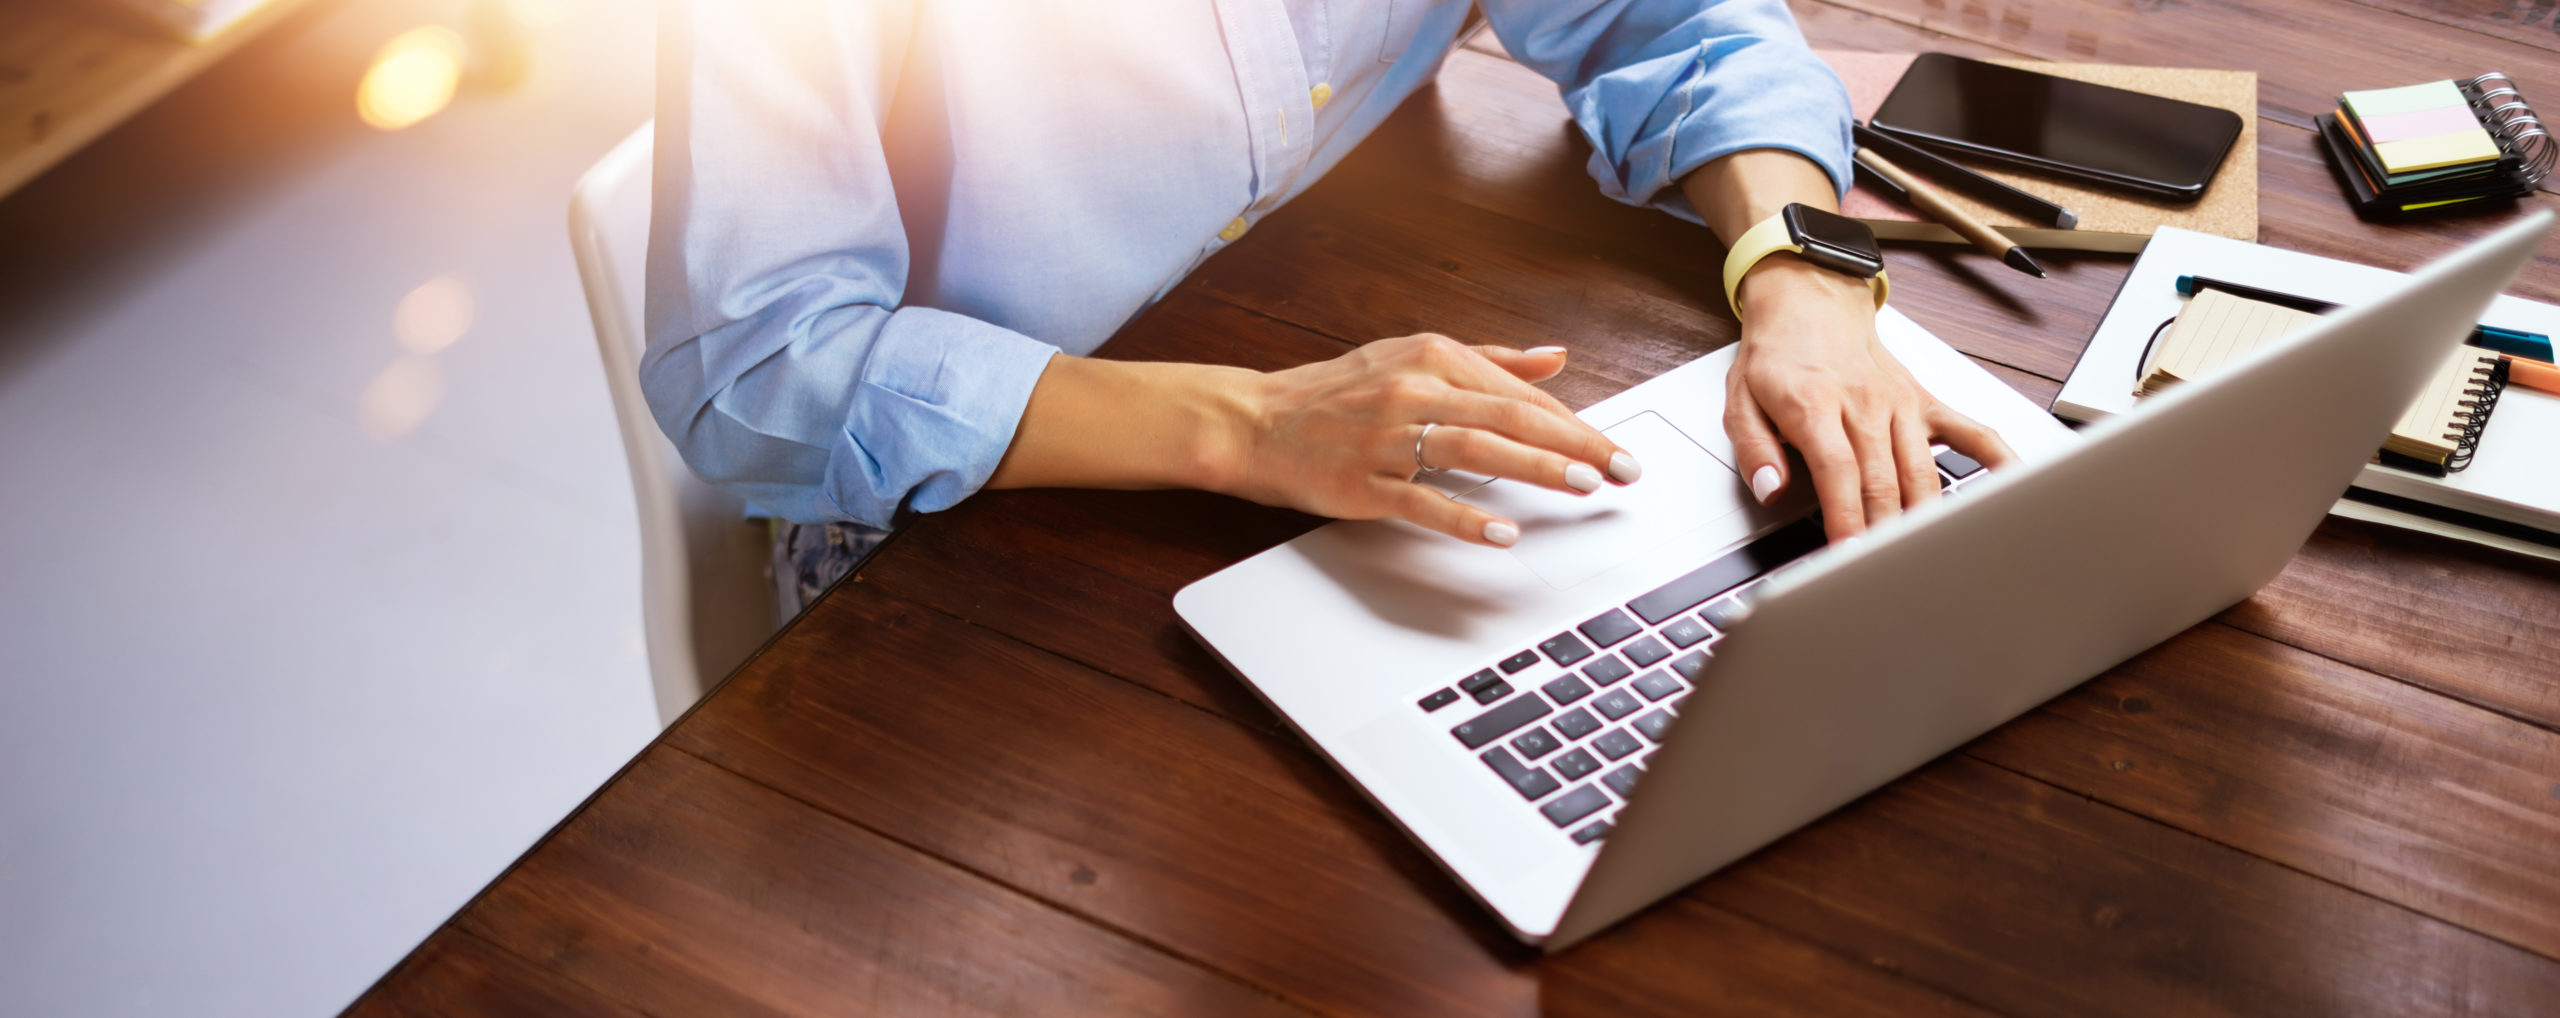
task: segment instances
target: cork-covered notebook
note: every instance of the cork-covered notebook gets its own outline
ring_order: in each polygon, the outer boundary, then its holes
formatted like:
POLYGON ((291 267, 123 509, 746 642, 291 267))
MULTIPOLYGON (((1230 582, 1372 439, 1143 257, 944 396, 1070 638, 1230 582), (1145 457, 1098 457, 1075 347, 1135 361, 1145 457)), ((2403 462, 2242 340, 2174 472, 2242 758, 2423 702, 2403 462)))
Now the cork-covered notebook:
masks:
MULTIPOLYGON (((2233 110, 2241 116, 2244 129, 2201 199, 2188 205, 2163 202, 1951 156, 1980 172, 2069 208, 2079 217, 2077 230, 2028 226, 2018 217, 1961 194, 1950 193, 1951 200, 2025 247, 2115 252, 2139 252, 2157 227, 2167 225, 2253 242, 2258 232, 2256 73, 2247 71, 2185 69, 1998 59, 2003 65, 2233 110)), ((1855 116, 1862 121, 1872 116, 1915 57, 1912 53, 1871 53, 1817 50, 1846 83, 1855 116)), ((1843 213, 1869 223, 1880 240, 1965 242, 1954 230, 1928 220, 1916 209, 1861 186, 1852 188, 1843 202, 1843 213)))

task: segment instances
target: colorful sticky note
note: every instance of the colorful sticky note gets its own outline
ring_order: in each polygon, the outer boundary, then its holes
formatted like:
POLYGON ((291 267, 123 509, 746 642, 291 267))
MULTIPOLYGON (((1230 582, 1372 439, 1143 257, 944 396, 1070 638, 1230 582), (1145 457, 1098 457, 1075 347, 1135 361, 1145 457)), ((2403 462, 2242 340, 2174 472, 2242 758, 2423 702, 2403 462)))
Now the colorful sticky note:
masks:
POLYGON ((2359 118, 2369 118, 2457 106, 2468 105, 2458 87, 2449 79, 2395 88, 2345 92, 2341 97, 2345 105, 2359 118))
POLYGON ((2362 118, 2362 125, 2371 143, 2379 144, 2480 129, 2479 120, 2468 104, 2394 114, 2376 115, 2362 118))
POLYGON ((2373 146, 2375 154, 2389 173, 2396 174, 2494 160, 2500 157, 2501 151, 2488 133, 2475 125, 2471 130, 2384 143, 2373 146))

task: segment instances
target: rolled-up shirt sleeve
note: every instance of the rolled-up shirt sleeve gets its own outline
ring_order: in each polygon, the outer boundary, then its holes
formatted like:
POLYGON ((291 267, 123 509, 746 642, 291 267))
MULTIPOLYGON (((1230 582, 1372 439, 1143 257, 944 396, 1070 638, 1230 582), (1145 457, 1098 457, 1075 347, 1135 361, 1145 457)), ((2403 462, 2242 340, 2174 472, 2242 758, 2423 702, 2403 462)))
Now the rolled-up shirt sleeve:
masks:
POLYGON ((1795 151, 1822 166, 1842 193, 1849 185, 1850 109, 1845 89, 1836 74, 1812 53, 1782 0, 1483 0, 1490 24, 1515 59, 1558 83, 1569 111, 1594 148, 1589 167, 1606 195, 1631 204, 1652 205, 1696 221, 1697 216, 1675 184, 1695 168, 1733 152, 1763 148, 1795 151))
POLYGON ((655 418, 694 472, 787 519, 888 525, 902 507, 925 512, 949 507, 983 486, 1009 446, 1032 390, 1056 348, 966 314, 902 305, 911 258, 881 133, 908 46, 912 11, 895 0, 826 4, 748 0, 672 0, 662 6, 660 79, 642 385, 655 418))

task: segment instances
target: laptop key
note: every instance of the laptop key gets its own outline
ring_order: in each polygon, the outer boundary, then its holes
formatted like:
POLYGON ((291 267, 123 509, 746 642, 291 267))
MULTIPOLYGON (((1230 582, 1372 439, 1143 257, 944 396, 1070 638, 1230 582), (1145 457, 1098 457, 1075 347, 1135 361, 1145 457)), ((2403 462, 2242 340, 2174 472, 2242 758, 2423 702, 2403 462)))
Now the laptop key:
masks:
POLYGON ((1674 718, 1669 712, 1658 709, 1646 713, 1636 718, 1631 724, 1653 742, 1659 744, 1664 741, 1674 718))
POLYGON ((1579 677, 1569 674, 1549 682, 1541 687, 1544 693, 1558 705, 1569 705, 1587 696, 1592 692, 1591 687, 1579 677))
POLYGON ((1935 459, 1937 463, 1956 479, 1963 479, 1983 469, 1980 463, 1967 456, 1952 449, 1947 449, 1936 454, 1935 459))
POLYGON ((1622 652, 1637 668, 1649 667, 1671 653, 1670 649, 1652 636, 1647 636, 1628 645, 1622 652))
POLYGON ((1457 682, 1457 689, 1463 692, 1472 694, 1488 686, 1502 682, 1502 676, 1488 667, 1457 682))
POLYGON ((1581 624, 1576 629, 1597 647, 1605 648, 1616 644, 1640 632, 1643 627, 1623 612, 1614 608, 1581 624))
POLYGON ((1525 759, 1536 760, 1549 754, 1561 747, 1562 741, 1541 726, 1530 729, 1511 741, 1510 745, 1525 759))
POLYGON ((1614 762, 1642 749, 1644 744, 1622 727, 1605 733, 1593 741, 1591 745, 1614 762))
POLYGON ((1558 634, 1541 643, 1538 648, 1560 666, 1569 666, 1588 657, 1594 652, 1571 632, 1558 634))
POLYGON ((1459 699, 1459 694, 1455 689, 1443 688, 1421 699, 1417 705, 1426 712, 1434 712, 1459 699))
POLYGON ((1564 753, 1549 762, 1549 766, 1566 781, 1575 781, 1598 770, 1602 766, 1599 760, 1583 749, 1575 748, 1564 753))
POLYGON ((1537 653, 1533 650, 1525 650, 1499 663, 1499 667, 1504 674, 1515 674, 1537 662, 1538 658, 1537 653))
POLYGON ((1629 687, 1643 695, 1647 700, 1657 702, 1678 694, 1686 688, 1680 681, 1666 672, 1657 670, 1638 677, 1629 687))
POLYGON ((1560 788, 1561 784, 1555 777, 1544 770, 1523 764, 1502 747, 1496 746, 1482 754, 1482 759, 1507 783, 1527 799, 1534 801, 1560 788))
POLYGON ((1618 681, 1633 673, 1634 668, 1614 655, 1603 655, 1599 660, 1585 667, 1581 673, 1593 686, 1605 686, 1618 681))
POLYGON ((1480 704, 1489 703, 1508 695, 1513 692, 1513 688, 1506 682, 1498 681, 1491 685, 1482 687, 1472 693, 1475 701, 1480 704))
POLYGON ((1693 682, 1697 681, 1703 672, 1710 655, 1707 651, 1698 651, 1683 656, 1671 662, 1668 669, 1693 682))
POLYGON ((1556 731, 1569 741, 1576 741, 1605 726, 1584 708, 1576 707, 1557 717, 1552 723, 1556 731))
POLYGON ((1642 704, 1635 696, 1624 689, 1614 689, 1605 692, 1597 699, 1592 702, 1590 706, 1612 721, 1620 719, 1641 708, 1642 704))
POLYGON ((1630 764, 1611 771, 1602 777, 1601 781, 1618 794, 1621 799, 1631 798, 1633 789, 1642 773, 1636 766, 1630 764))
POLYGON ((1752 578, 1822 547, 1825 541, 1819 516, 1808 516, 1768 534, 1628 603, 1626 607, 1648 624, 1657 625, 1752 578))
POLYGON ((1600 821, 1586 826, 1574 832, 1571 837, 1576 844, 1586 845, 1604 839, 1611 829, 1611 824, 1606 821, 1600 821))
POLYGON ((1728 597, 1710 604, 1701 614, 1707 623, 1720 631, 1730 631, 1748 616, 1750 610, 1737 599, 1728 597))
POLYGON ((1583 785, 1541 807, 1540 811, 1558 828, 1566 827, 1610 805, 1609 796, 1595 785, 1583 785))
POLYGON ((1525 695, 1511 700, 1454 727, 1451 733, 1468 749, 1479 748, 1549 714, 1553 709, 1536 695, 1525 695))
POLYGON ((1661 629, 1660 635, 1678 648, 1687 648, 1707 639, 1712 634, 1708 627, 1693 616, 1684 616, 1661 629))

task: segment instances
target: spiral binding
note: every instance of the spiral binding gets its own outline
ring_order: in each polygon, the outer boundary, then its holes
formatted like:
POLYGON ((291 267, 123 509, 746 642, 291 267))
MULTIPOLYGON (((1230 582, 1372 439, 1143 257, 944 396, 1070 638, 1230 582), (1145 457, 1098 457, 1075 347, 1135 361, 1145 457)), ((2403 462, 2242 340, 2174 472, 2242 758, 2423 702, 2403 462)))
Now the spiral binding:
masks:
POLYGON ((2478 388, 2464 388, 2464 395, 2471 398, 2457 402, 2461 409, 2451 416, 2462 424, 2459 431, 2445 433, 2443 437, 2456 443, 2455 450, 2445 463, 2447 473, 2464 470, 2475 456, 2480 439, 2508 383, 2509 367, 2503 358, 2483 357, 2472 376, 2479 384, 2478 388))
POLYGON ((2500 138, 2506 149, 2520 160, 2522 176, 2529 185, 2539 185, 2560 159, 2560 145, 2521 95, 2510 76, 2502 72, 2493 71, 2468 80, 2462 88, 2483 124, 2500 138))

